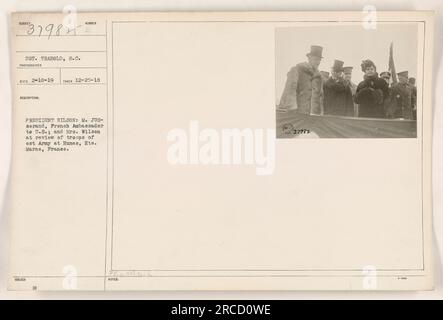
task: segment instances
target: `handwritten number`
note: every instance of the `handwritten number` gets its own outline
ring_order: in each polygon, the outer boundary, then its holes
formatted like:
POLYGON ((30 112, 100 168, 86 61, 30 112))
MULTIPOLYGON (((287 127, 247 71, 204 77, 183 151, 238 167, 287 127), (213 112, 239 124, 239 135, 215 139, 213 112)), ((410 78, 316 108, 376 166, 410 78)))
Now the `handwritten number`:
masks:
POLYGON ((73 35, 77 35, 77 29, 81 27, 81 25, 74 27, 65 26, 62 24, 57 25, 53 24, 48 24, 44 26, 40 25, 35 25, 31 23, 30 23, 28 28, 26 32, 26 34, 30 36, 35 35, 39 37, 42 36, 44 31, 45 31, 45 36, 46 34, 48 39, 49 39, 54 36, 61 36, 63 28, 66 28, 66 35, 73 34, 73 35))
POLYGON ((48 24, 45 29, 47 32, 48 30, 48 39, 50 39, 51 38, 54 27, 54 24, 48 24))
POLYGON ((39 30, 38 36, 40 37, 41 36, 43 31, 43 27, 40 25, 37 26, 37 27, 39 30))
POLYGON ((34 23, 33 25, 32 22, 29 26, 28 31, 27 29, 27 33, 28 35, 32 35, 34 33, 35 29, 34 23))
POLYGON ((63 28, 63 24, 59 24, 56 31, 56 36, 60 36, 61 30, 63 28))

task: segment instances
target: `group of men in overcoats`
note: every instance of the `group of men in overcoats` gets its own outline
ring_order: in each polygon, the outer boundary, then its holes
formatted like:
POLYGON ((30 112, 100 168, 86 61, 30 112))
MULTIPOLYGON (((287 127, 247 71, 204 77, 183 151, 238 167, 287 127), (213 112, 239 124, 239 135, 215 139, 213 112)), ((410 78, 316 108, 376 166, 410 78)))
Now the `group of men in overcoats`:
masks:
POLYGON ((408 71, 398 72, 398 82, 390 84, 391 74, 387 71, 378 74, 375 64, 370 60, 364 60, 361 64, 361 69, 364 74, 362 81, 357 85, 352 82, 352 74, 353 68, 345 66, 343 61, 335 60, 330 73, 325 71, 318 71, 322 59, 323 47, 313 45, 307 56, 307 61, 298 64, 290 69, 278 108, 280 111, 295 110, 299 113, 306 114, 348 116, 348 117, 416 119, 416 106, 417 92, 414 78, 408 78, 408 71))

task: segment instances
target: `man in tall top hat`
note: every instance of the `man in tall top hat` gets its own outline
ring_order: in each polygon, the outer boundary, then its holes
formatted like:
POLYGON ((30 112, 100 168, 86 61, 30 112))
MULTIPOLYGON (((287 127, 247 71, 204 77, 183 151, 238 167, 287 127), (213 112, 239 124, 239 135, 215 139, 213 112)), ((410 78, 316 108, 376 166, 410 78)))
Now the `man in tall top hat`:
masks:
POLYGON ((391 98, 390 105, 387 111, 387 116, 390 118, 394 118, 413 119, 412 108, 412 90, 408 82, 408 71, 398 72, 398 83, 393 84, 391 90, 391 98))
POLYGON ((306 54, 309 61, 300 63, 290 69, 287 75, 287 78, 284 90, 278 106, 279 111, 295 110, 299 113, 306 114, 323 114, 323 97, 322 78, 318 68, 321 62, 323 47, 313 45, 310 52, 306 54))
MULTIPOLYGON (((354 98, 356 92, 357 86, 353 81, 352 83, 352 75, 353 67, 351 66, 347 66, 342 69, 344 69, 343 73, 344 75, 343 77, 346 84, 351 88, 352 96, 354 98)), ((354 102, 354 116, 357 117, 358 117, 358 104, 354 102)))
POLYGON ((343 116, 354 116, 354 106, 351 89, 348 83, 344 80, 343 75, 344 68, 343 67, 344 62, 339 60, 335 60, 333 66, 331 70, 331 77, 325 82, 323 86, 324 94, 324 114, 343 116))
POLYGON ((380 118, 384 118, 385 114, 383 105, 385 100, 389 94, 388 85, 385 80, 378 77, 375 64, 370 60, 364 60, 361 64, 361 68, 364 73, 364 80, 358 84, 354 100, 355 102, 359 104, 359 117, 380 118))

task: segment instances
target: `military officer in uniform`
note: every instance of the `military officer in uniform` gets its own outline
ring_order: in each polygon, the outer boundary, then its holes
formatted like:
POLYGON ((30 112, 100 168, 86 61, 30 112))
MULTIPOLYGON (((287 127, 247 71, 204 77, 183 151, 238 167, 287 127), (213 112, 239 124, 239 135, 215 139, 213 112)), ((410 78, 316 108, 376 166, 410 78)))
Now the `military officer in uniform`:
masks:
POLYGON ((339 60, 335 60, 332 68, 331 69, 331 77, 325 82, 323 86, 324 96, 324 114, 343 116, 354 116, 354 106, 351 89, 348 83, 344 80, 343 75, 344 68, 343 67, 344 62, 339 60))
POLYGON ((384 71, 380 73, 380 78, 384 80, 385 80, 388 85, 388 93, 384 100, 383 105, 383 114, 387 117, 388 117, 387 112, 388 114, 389 107, 391 103, 391 86, 390 88, 391 73, 388 71, 384 71))
POLYGON ((412 112, 413 120, 416 120, 417 118, 417 90, 415 78, 411 77, 408 82, 411 88, 412 92, 411 102, 412 104, 412 112))
POLYGON ((408 83, 408 71, 398 72, 398 83, 393 84, 391 90, 391 98, 390 105, 388 108, 387 114, 388 118, 400 118, 412 120, 413 119, 412 108, 412 91, 411 87, 408 83))
POLYGON ((287 75, 287 78, 284 90, 278 106, 278 111, 296 110, 297 113, 308 114, 323 114, 323 98, 322 77, 318 69, 321 62, 323 48, 320 46, 312 45, 310 51, 307 55, 308 61, 300 63, 290 69, 287 75))
POLYGON ((386 81, 386 82, 389 86, 390 82, 391 74, 389 71, 384 71, 380 73, 380 78, 381 78, 386 81))
MULTIPOLYGON (((343 74, 344 74, 343 78, 344 78, 346 84, 348 84, 351 89, 352 94, 352 98, 354 98, 356 92, 357 86, 353 81, 352 83, 352 75, 353 67, 351 66, 347 66, 342 69, 344 69, 343 74)), ((354 117, 358 117, 358 104, 354 102, 354 117)))

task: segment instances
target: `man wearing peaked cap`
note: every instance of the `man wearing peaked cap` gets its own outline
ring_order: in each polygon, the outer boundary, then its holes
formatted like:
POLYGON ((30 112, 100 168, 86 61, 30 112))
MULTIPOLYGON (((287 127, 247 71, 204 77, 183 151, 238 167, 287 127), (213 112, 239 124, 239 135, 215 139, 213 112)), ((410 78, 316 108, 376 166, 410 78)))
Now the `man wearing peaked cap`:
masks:
MULTIPOLYGON (((346 84, 351 88, 352 96, 354 98, 356 92, 357 86, 353 81, 352 83, 352 75, 353 67, 351 66, 347 66, 343 68, 343 77, 346 84)), ((358 104, 354 102, 354 116, 357 117, 358 115, 358 104)))
POLYGON ((323 48, 320 46, 312 45, 310 51, 306 55, 309 61, 300 63, 290 69, 287 75, 287 78, 284 90, 277 110, 282 111, 295 110, 299 113, 308 114, 323 114, 323 100, 322 77, 318 69, 321 62, 323 48))
POLYGON ((347 66, 343 67, 343 72, 345 75, 348 74, 352 74, 353 67, 351 66, 347 66))
POLYGON ((397 73, 397 74, 399 78, 401 77, 407 81, 408 77, 408 71, 404 71, 397 73))
POLYGON ((384 80, 387 83, 388 87, 388 92, 386 96, 384 97, 383 106, 383 113, 387 118, 388 116, 388 110, 390 110, 391 100, 391 89, 390 85, 391 81, 391 73, 388 71, 384 71, 380 73, 380 78, 384 80))
POLYGON ((411 97, 412 106, 413 120, 416 120, 417 110, 417 93, 416 80, 414 77, 410 77, 408 81, 410 88, 411 86, 412 94, 412 99, 411 97))
POLYGON ((333 65, 331 69, 331 77, 325 82, 323 87, 324 95, 324 114, 343 116, 354 116, 354 107, 351 88, 348 83, 344 80, 343 75, 344 67, 343 69, 344 62, 339 60, 335 60, 333 65))
POLYGON ((380 78, 381 78, 386 81, 389 86, 390 83, 391 73, 387 71, 384 71, 380 73, 380 78))
POLYGON ((387 116, 390 118, 401 118, 411 120, 413 119, 412 100, 412 89, 408 82, 408 71, 403 71, 398 73, 398 83, 393 84, 391 90, 391 98, 390 105, 387 111, 387 116))

